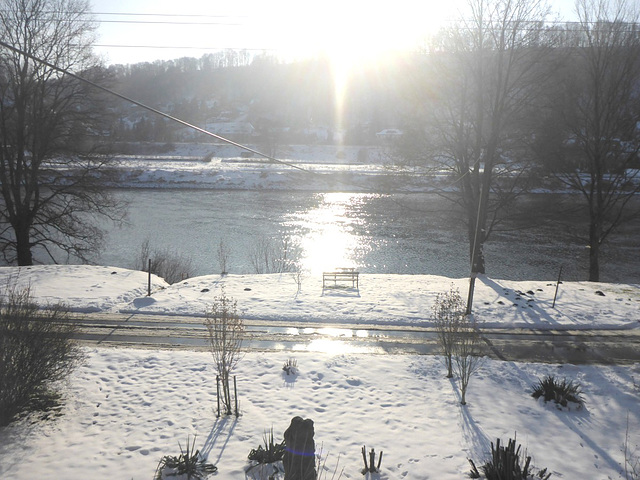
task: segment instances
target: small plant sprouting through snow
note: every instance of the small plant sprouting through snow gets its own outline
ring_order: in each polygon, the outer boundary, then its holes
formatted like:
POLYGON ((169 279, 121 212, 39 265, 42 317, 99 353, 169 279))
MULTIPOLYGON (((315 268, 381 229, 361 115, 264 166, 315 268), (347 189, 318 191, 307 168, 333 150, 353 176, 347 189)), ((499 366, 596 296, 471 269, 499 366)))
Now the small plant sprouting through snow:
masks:
MULTIPOLYGON (((521 453, 521 445, 516 446, 516 439, 509 439, 507 446, 501 444, 499 437, 494 445, 491 441, 491 459, 480 468, 487 480, 523 480, 538 479, 547 480, 552 476, 545 468, 534 473, 535 469, 531 466, 531 456, 527 456, 526 453, 521 453)), ((471 471, 469 475, 472 478, 481 478, 480 472, 473 461, 469 459, 471 466, 471 471)))
POLYGON ((275 443, 274 439, 273 428, 263 434, 263 442, 264 446, 260 445, 257 449, 252 449, 248 455, 248 459, 259 464, 271 464, 282 460, 285 452, 285 442, 275 443))
POLYGON ((189 443, 188 437, 185 451, 179 443, 181 453, 177 456, 166 455, 162 457, 156 469, 155 480, 163 480, 168 478, 186 475, 189 479, 200 480, 206 479, 211 474, 217 472, 217 467, 209 463, 207 463, 198 450, 195 450, 195 442, 196 438, 194 435, 193 443, 189 443))
POLYGON ((283 367, 283 371, 288 375, 296 375, 298 372, 297 360, 294 358, 290 358, 284 363, 283 367))
POLYGON ((549 375, 540 380, 533 387, 532 397, 536 399, 543 398, 545 402, 554 401, 559 408, 562 407, 568 408, 570 402, 576 404, 579 410, 584 406, 584 400, 581 386, 577 383, 563 379, 562 381, 558 380, 552 375, 549 375))

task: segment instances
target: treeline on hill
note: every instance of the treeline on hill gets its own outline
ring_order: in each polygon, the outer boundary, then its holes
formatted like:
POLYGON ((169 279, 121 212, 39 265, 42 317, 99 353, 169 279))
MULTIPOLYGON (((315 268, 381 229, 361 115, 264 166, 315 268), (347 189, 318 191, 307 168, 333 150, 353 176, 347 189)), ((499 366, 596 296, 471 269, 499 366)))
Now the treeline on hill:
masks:
MULTIPOLYGON (((376 133, 389 127, 404 131, 402 158, 410 160, 422 146, 425 126, 425 112, 433 98, 442 94, 437 80, 450 72, 443 72, 443 63, 457 62, 444 40, 451 32, 441 32, 424 50, 386 58, 351 72, 342 98, 337 99, 334 71, 330 59, 322 56, 294 62, 285 62, 267 54, 253 56, 245 51, 228 50, 195 58, 191 57, 108 67, 113 89, 129 97, 201 127, 216 131, 222 125, 236 124, 237 133, 229 127, 221 133, 234 140, 244 141, 277 137, 277 143, 333 143, 335 130, 341 130, 345 144, 372 144, 377 142, 376 133), (250 136, 243 126, 252 128, 250 136)), ((549 27, 539 26, 539 34, 528 48, 532 50, 554 50, 551 54, 539 55, 544 64, 534 66, 550 76, 539 97, 522 105, 521 123, 510 124, 511 129, 531 131, 533 126, 536 130, 536 147, 547 161, 553 161, 553 149, 563 140, 552 116, 562 115, 559 109, 574 99, 561 90, 568 76, 577 71, 565 68, 579 56, 579 50, 587 48, 579 24, 568 23, 549 27)), ((114 115, 110 128, 110 139, 116 142, 150 142, 209 141, 207 137, 133 105, 110 98, 114 115)))
MULTIPOLYGON (((253 137, 277 134, 283 143, 315 143, 324 139, 330 143, 335 129, 343 130, 346 143, 365 144, 375 142, 375 132, 400 125, 406 115, 407 79, 413 77, 422 62, 422 55, 412 54, 396 59, 391 58, 356 72, 351 78, 343 98, 339 125, 333 68, 328 58, 319 57, 293 62, 283 62, 266 55, 250 57, 234 50, 195 58, 109 66, 113 89, 129 97, 201 127, 224 124, 250 124, 254 130, 253 137)), ((114 101, 116 118, 111 128, 112 139, 119 141, 144 141, 167 142, 201 140, 206 139, 170 121, 123 102, 114 101)), ((235 140, 244 140, 231 133, 235 140)))

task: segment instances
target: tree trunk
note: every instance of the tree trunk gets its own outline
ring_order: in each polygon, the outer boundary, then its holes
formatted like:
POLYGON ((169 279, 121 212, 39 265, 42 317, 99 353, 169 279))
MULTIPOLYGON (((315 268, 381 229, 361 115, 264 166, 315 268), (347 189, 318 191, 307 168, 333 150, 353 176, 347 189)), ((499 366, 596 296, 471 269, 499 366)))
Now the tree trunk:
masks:
POLYGON ((597 222, 592 220, 590 225, 589 244, 589 281, 595 282, 599 282, 599 257, 600 239, 599 230, 597 222))
POLYGON ((223 391, 223 401, 226 415, 232 415, 233 412, 232 407, 232 402, 230 392, 229 375, 225 373, 222 377, 223 391))
POLYGON ((29 228, 28 226, 18 225, 14 227, 16 238, 16 245, 17 261, 19 266, 28 266, 33 265, 33 260, 32 256, 30 239, 29 228))
POLYGON ((471 267, 472 273, 476 273, 485 274, 485 260, 483 251, 484 239, 484 229, 479 228, 476 232, 476 228, 473 227, 469 229, 469 239, 471 267))

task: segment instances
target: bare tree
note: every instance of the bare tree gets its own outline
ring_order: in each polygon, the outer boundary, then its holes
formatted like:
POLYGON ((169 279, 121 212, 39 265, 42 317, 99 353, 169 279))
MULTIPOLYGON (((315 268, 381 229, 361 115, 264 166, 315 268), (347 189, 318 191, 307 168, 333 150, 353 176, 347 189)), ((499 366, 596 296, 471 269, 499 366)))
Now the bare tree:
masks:
POLYGON ((167 283, 172 284, 176 283, 193 276, 194 271, 192 257, 180 253, 167 248, 161 248, 152 247, 148 238, 143 241, 139 255, 133 268, 143 271, 150 271, 154 274, 164 279, 167 283))
POLYGON ((291 271, 292 275, 292 276, 297 286, 297 290, 296 295, 300 295, 302 288, 302 284, 305 277, 305 274, 303 270, 301 265, 297 264, 296 263, 291 271))
POLYGON ((283 238, 280 243, 275 243, 266 237, 260 237, 250 253, 250 261, 254 269, 256 274, 280 273, 293 272, 296 268, 295 260, 293 258, 297 253, 297 248, 291 246, 288 238, 283 238))
POLYGON ((228 244, 222 239, 221 239, 218 246, 217 251, 217 256, 221 274, 225 276, 228 272, 228 265, 231 254, 231 250, 228 244))
POLYGON ((482 358, 480 356, 480 337, 473 322, 472 323, 470 314, 462 317, 455 335, 455 340, 453 346, 453 356, 456 375, 458 375, 461 393, 461 404, 466 406, 466 394, 471 377, 477 372, 481 365, 482 358))
POLYGON ((99 106, 100 95, 91 86, 63 74, 35 58, 82 75, 96 82, 103 82, 103 72, 91 51, 95 26, 90 20, 89 2, 84 0, 2 0, 0 11, 0 39, 10 47, 0 47, 0 247, 6 260, 21 265, 31 265, 34 261, 34 248, 50 260, 55 261, 61 252, 85 260, 100 247, 103 232, 91 220, 97 214, 116 220, 121 220, 123 209, 103 187, 106 157, 91 154, 100 130, 106 109, 99 106))
POLYGON ((233 406, 229 383, 232 372, 242 357, 241 349, 245 333, 245 326, 237 311, 237 301, 226 296, 223 292, 220 296, 216 297, 212 306, 207 312, 204 324, 207 329, 210 348, 222 387, 222 394, 221 398, 224 410, 228 416, 233 413, 233 406))
POLYGON ((420 118, 426 118, 426 127, 417 130, 418 138, 424 137, 423 158, 437 173, 448 172, 451 179, 440 193, 462 207, 467 228, 472 272, 485 273, 483 246, 496 226, 513 205, 514 199, 528 188, 529 175, 527 146, 523 140, 529 135, 526 119, 529 111, 535 107, 537 95, 544 87, 548 72, 543 60, 551 50, 551 38, 543 23, 549 9, 542 0, 469 0, 469 16, 457 25, 444 31, 434 40, 429 57, 429 74, 422 88, 427 94, 420 118))
POLYGON ((466 308, 458 290, 451 288, 449 292, 438 294, 433 309, 434 322, 439 342, 447 370, 447 378, 453 378, 453 359, 454 349, 461 323, 464 316, 466 308))
POLYGON ((555 124, 562 136, 558 141, 557 161, 551 167, 553 172, 564 184, 581 193, 586 205, 589 232, 585 236, 589 247, 589 281, 600 281, 601 245, 620 226, 640 213, 632 209, 630 202, 640 190, 638 159, 640 148, 640 133, 637 126, 640 119, 640 28, 638 24, 640 9, 637 3, 624 0, 579 0, 576 4, 579 21, 578 28, 572 30, 565 48, 568 52, 566 66, 560 78, 563 86, 561 91, 566 101, 554 103, 556 115, 562 120, 555 124))

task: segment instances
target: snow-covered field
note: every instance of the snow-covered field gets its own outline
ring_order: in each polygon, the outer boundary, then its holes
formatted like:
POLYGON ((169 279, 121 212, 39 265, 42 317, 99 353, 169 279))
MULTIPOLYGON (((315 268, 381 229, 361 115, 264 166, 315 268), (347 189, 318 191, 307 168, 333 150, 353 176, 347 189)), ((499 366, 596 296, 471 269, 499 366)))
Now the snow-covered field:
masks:
MULTIPOLYGON (((210 354, 204 352, 87 348, 87 360, 63 386, 66 401, 61 416, 41 422, 26 417, 0 430, 0 479, 151 479, 162 455, 179 453, 178 444, 197 434, 196 445, 219 470, 214 479, 244 479, 248 452, 262 443, 263 432, 273 427, 278 442, 295 415, 315 420, 315 442, 328 457, 327 468, 345 468, 341 478, 361 479, 361 446, 384 451, 380 479, 466 479, 469 457, 478 464, 487 459, 491 441, 516 436, 538 467, 549 469, 557 479, 622 479, 625 437, 633 451, 640 443, 640 364, 617 366, 584 366, 499 362, 486 359, 480 372, 471 381, 465 406, 460 406, 458 385, 447 379, 439 357, 296 353, 300 374, 289 378, 281 371, 288 354, 247 352, 236 371, 242 416, 216 419, 215 374, 210 354), (530 398, 531 385, 548 373, 581 383, 587 407, 576 411, 561 411, 530 398)), ((42 303, 63 301, 76 311, 175 313, 200 316, 224 285, 226 295, 234 297, 246 318, 337 320, 343 322, 414 324, 427 325, 435 295, 456 286, 465 295, 467 280, 417 275, 362 275, 359 292, 347 291, 322 294, 320 278, 304 278, 300 294, 292 275, 213 276, 193 278, 172 286, 154 277, 152 298, 146 297, 147 274, 112 267, 46 266, 21 268, 0 268, 0 285, 11 280, 30 285, 36 299, 42 303)), ((477 284, 473 315, 486 327, 640 328, 640 285, 576 283, 561 283, 555 310, 551 308, 555 285, 544 282, 507 282, 481 277, 477 284)))

